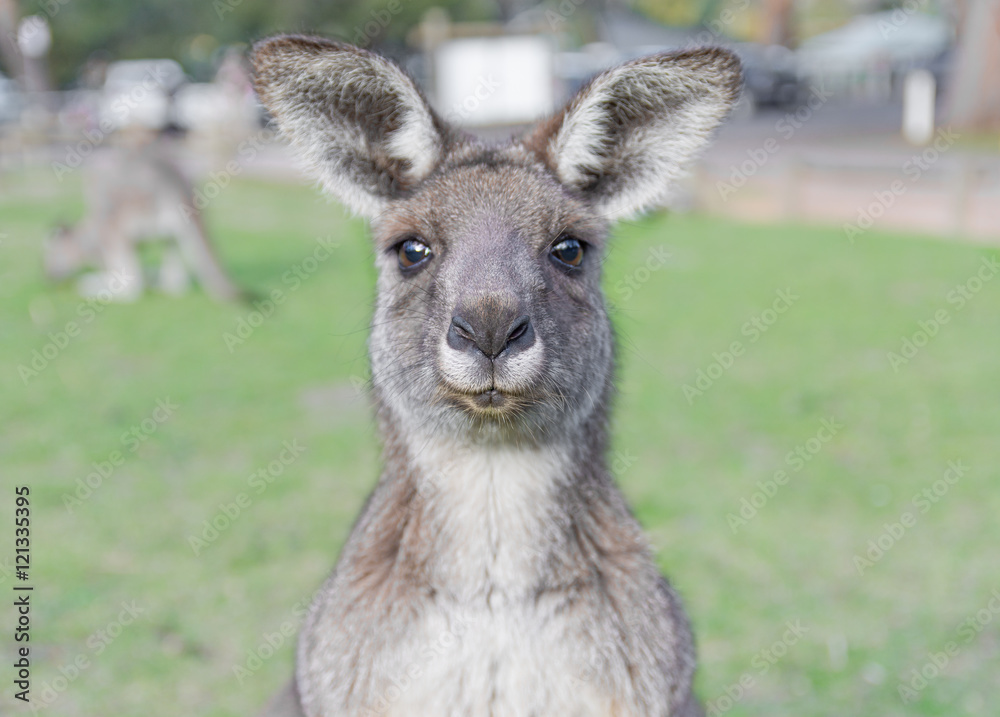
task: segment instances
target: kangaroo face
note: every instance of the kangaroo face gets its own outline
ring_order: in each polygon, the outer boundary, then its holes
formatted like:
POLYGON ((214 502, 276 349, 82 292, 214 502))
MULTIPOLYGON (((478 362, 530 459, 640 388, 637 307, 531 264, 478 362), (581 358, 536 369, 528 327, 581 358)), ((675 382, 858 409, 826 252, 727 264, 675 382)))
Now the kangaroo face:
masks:
POLYGON ((525 152, 483 150, 460 167, 431 178, 408 198, 394 203, 373 224, 379 280, 377 308, 371 342, 374 381, 383 399, 425 426, 432 425, 445 430, 518 433, 574 424, 588 413, 608 378, 611 365, 611 334, 599 285, 606 221, 562 186, 525 152))
POLYGON ((259 96, 329 191, 371 220, 380 282, 370 345, 374 385, 380 406, 406 427, 427 433, 537 440, 577 431, 609 396, 613 341, 600 287, 600 269, 609 223, 657 203, 733 104, 740 86, 739 62, 726 50, 708 49, 644 58, 600 74, 562 111, 520 138, 501 145, 486 145, 443 124, 408 77, 391 62, 366 51, 316 38, 284 36, 261 42, 253 52, 259 96))

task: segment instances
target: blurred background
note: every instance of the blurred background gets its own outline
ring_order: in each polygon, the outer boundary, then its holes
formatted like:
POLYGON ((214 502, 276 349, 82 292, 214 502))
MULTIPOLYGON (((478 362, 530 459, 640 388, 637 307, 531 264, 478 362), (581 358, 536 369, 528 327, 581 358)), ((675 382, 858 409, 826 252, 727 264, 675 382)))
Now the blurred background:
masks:
MULTIPOLYGON (((277 30, 317 32, 381 51, 400 61, 417 79, 439 111, 454 123, 499 137, 557 108, 595 72, 644 54, 705 44, 730 44, 742 57, 748 74, 745 95, 728 130, 701 167, 683 199, 690 206, 754 221, 802 219, 836 223, 864 220, 856 211, 908 157, 910 147, 948 142, 959 133, 962 147, 996 155, 1000 102, 1000 55, 995 4, 984 0, 852 0, 638 0, 634 3, 573 0, 549 2, 465 0, 449 3, 412 0, 274 4, 255 0, 215 0, 211 3, 114 4, 53 0, 42 2, 0 2, 0 116, 4 169, 48 162, 70 171, 101 145, 116 143, 115 132, 138 127, 185 139, 170 149, 195 181, 226 161, 239 144, 267 122, 249 87, 244 53, 250 41, 277 30), (935 135, 945 125, 951 133, 935 135)), ((920 187, 879 210, 882 226, 984 238, 998 235, 990 191, 996 187, 996 168, 980 152, 955 152, 923 175, 920 187)), ((279 149, 253 167, 285 163, 279 149)))
MULTIPOLYGON (((558 108, 597 71, 645 54, 708 45, 729 45, 744 59, 746 86, 738 107, 663 211, 618 226, 605 266, 605 288, 619 340, 620 387, 611 465, 689 609, 700 647, 698 690, 712 715, 992 715, 1000 698, 1000 526, 1000 278, 1000 0, 356 0, 276 3, 259 0, 0 0, 0 441, 6 510, 13 511, 13 486, 29 485, 32 503, 32 706, 6 676, 0 690, 0 713, 228 715, 253 713, 291 674, 294 639, 311 596, 327 573, 379 471, 365 345, 375 278, 364 224, 319 194, 253 95, 246 55, 250 43, 273 32, 314 32, 385 53, 410 71, 444 119, 489 139, 504 139, 558 108)), ((13 528, 0 537, 0 586, 14 585, 13 528)), ((17 645, 5 637, 3 663, 11 666, 17 645)))

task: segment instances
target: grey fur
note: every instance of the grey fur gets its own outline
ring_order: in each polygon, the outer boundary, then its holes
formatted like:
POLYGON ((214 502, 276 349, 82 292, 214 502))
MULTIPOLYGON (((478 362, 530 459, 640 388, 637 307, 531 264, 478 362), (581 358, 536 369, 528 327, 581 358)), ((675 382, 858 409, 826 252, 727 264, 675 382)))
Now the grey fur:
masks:
POLYGON ((315 38, 283 36, 262 42, 253 49, 258 92, 294 145, 302 147, 328 189, 371 219, 379 278, 370 345, 374 398, 384 446, 384 471, 304 626, 299 643, 296 682, 301 708, 306 715, 592 715, 693 717, 701 711, 690 690, 695 660, 689 625, 678 600, 656 568, 648 545, 606 467, 607 417, 613 390, 613 336, 600 286, 600 268, 611 218, 637 213, 657 199, 728 111, 739 90, 740 66, 732 54, 716 48, 645 58, 597 77, 564 111, 511 142, 490 147, 443 125, 404 73, 369 52, 315 38), (417 237, 433 254, 419 269, 402 271, 398 257, 400 241, 417 237), (584 262, 575 270, 561 265, 549 253, 567 237, 584 242, 584 262))

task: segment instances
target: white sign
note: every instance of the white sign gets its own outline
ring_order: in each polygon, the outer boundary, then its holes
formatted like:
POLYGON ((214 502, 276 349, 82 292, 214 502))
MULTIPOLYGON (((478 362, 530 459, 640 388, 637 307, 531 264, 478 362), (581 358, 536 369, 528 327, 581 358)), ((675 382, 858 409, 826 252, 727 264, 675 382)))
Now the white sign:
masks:
POLYGON ((508 36, 510 37, 460 39, 447 42, 437 48, 434 59, 436 109, 451 123, 464 126, 509 125, 531 122, 554 110, 553 50, 548 40, 535 36, 508 36))

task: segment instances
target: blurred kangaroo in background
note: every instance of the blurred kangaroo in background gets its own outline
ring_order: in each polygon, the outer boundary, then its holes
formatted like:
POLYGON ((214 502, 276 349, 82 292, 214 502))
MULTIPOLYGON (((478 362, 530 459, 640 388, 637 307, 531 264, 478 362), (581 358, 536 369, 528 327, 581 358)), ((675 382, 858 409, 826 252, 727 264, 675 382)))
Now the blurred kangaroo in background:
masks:
POLYGON ((259 97, 331 193, 371 221, 379 277, 369 346, 378 423, 384 445, 384 469, 329 578, 312 606, 299 640, 295 681, 267 712, 321 717, 375 715, 692 717, 703 712, 692 692, 695 657, 689 625, 678 599, 656 568, 650 548, 605 464, 615 344, 599 281, 610 224, 655 204, 725 116, 740 92, 739 60, 722 49, 701 49, 642 58, 596 76, 561 112, 508 143, 489 146, 445 124, 399 67, 365 50, 312 37, 283 36, 260 42, 253 51, 259 97))
POLYGON ((212 249, 203 227, 199 210, 194 204, 191 184, 174 165, 163 158, 152 148, 136 149, 107 148, 95 153, 84 169, 85 215, 74 227, 57 229, 46 243, 44 251, 45 273, 52 280, 65 279, 86 268, 97 268, 101 273, 82 277, 80 284, 83 294, 96 294, 107 290, 115 299, 132 300, 141 295, 145 282, 137 245, 141 242, 168 239, 159 271, 157 286, 170 293, 179 293, 188 287, 190 273, 194 275, 209 294, 218 299, 235 299, 240 293, 226 275, 212 249))

